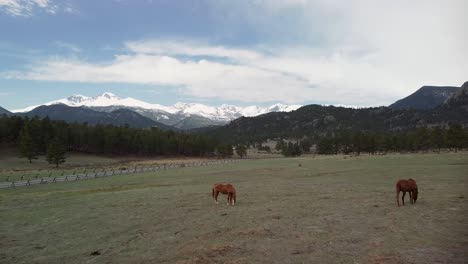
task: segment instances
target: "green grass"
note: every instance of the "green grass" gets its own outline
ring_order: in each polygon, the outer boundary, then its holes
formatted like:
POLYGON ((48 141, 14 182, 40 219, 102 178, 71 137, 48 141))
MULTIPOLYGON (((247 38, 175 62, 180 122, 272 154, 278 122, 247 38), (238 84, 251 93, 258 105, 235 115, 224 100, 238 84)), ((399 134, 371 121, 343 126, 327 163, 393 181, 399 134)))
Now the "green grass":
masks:
POLYGON ((33 160, 31 164, 24 158, 19 158, 17 153, 14 151, 3 151, 0 155, 0 182, 9 181, 14 181, 53 176, 60 176, 63 174, 82 173, 86 171, 92 171, 95 169, 118 167, 119 162, 120 164, 124 160, 120 158, 114 158, 102 156, 90 155, 75 153, 68 153, 66 156, 67 158, 65 163, 61 164, 59 168, 55 168, 55 165, 48 164, 44 156, 39 156, 37 160, 33 160))
POLYGON ((462 153, 345 157, 309 157, 289 159, 253 160, 217 166, 188 168, 148 173, 120 176, 70 183, 12 189, 0 192, 0 260, 5 263, 465 263, 468 258, 468 154, 462 153), (395 199, 395 184, 398 178, 415 178, 420 189, 417 204, 398 208, 395 199), (211 198, 211 185, 217 182, 230 182, 236 185, 238 205, 229 207, 222 203, 215 205, 211 198), (97 257, 90 254, 95 251, 101 252, 97 257))

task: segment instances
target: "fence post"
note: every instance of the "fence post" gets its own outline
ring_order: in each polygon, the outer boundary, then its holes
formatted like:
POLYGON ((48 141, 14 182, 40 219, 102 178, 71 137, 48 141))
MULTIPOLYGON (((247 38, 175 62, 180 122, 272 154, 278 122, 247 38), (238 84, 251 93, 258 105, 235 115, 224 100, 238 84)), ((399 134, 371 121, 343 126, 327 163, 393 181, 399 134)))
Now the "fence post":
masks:
POLYGON ((11 187, 16 187, 14 181, 13 181, 10 186, 11 187))
POLYGON ((30 186, 30 181, 29 178, 26 184, 28 186, 30 186))
MULTIPOLYGON (((52 182, 55 183, 57 183, 56 178, 57 177, 54 177, 52 182)), ((29 182, 29 181, 28 180, 28 182, 29 182)))
POLYGON ((68 182, 68 174, 65 178, 65 181, 68 182))

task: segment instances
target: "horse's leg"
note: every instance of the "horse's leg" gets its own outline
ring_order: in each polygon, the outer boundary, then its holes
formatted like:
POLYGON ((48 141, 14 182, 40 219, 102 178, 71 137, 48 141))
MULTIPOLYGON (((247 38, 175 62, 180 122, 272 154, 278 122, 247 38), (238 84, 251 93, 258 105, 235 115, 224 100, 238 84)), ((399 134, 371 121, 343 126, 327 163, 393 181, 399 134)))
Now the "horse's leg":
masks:
POLYGON ((409 191, 410 201, 411 204, 413 204, 413 198, 412 191, 409 191))
POLYGON ((214 199, 216 204, 220 204, 218 202, 217 196, 218 198, 219 193, 220 192, 216 190, 214 194, 214 199))
POLYGON ((406 193, 407 192, 403 191, 402 200, 402 204, 404 207, 404 200, 406 193))
POLYGON ((399 200, 399 196, 400 190, 397 189, 396 193, 396 197, 398 208, 400 205, 399 200))
POLYGON ((231 195, 231 194, 229 191, 227 194, 227 205, 230 205, 231 195))

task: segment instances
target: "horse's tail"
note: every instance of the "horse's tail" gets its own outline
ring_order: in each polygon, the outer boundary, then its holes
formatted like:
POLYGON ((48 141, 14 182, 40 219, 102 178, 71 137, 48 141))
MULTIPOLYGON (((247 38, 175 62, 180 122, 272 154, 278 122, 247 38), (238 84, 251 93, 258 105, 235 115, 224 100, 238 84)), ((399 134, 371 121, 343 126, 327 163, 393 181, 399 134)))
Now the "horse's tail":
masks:
POLYGON ((213 186, 212 191, 212 196, 214 199, 215 195, 215 189, 213 186))

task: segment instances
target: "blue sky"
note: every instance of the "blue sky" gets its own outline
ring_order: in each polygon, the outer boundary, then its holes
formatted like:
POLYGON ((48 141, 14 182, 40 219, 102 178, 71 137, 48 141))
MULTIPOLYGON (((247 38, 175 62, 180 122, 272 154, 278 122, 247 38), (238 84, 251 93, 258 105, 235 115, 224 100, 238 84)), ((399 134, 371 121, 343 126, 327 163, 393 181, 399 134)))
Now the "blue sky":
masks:
POLYGON ((459 86, 468 79, 468 38, 465 26, 468 22, 464 12, 468 7, 467 1, 382 1, 360 0, 352 1, 328 0, 241 0, 237 1, 209 0, 190 1, 154 0, 103 0, 97 1, 75 0, 0 0, 0 105, 10 110, 38 104, 76 94, 94 96, 108 91, 123 97, 129 96, 152 103, 168 105, 178 102, 200 102, 211 105, 226 103, 241 105, 265 105, 279 102, 289 104, 308 104, 313 103, 370 106, 386 105, 413 92, 422 85, 450 85, 459 86))

